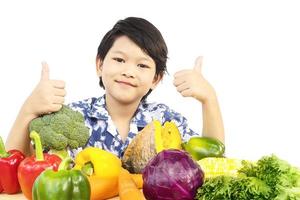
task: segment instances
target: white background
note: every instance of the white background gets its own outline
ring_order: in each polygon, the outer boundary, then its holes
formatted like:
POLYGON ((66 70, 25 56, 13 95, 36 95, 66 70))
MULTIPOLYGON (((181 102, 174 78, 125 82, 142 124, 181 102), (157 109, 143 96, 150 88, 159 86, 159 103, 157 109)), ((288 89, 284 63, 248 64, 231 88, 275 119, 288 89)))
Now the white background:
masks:
POLYGON ((9 1, 0 3, 0 93, 0 133, 5 140, 22 104, 40 79, 41 61, 46 60, 50 66, 50 78, 66 80, 67 102, 100 95, 104 92, 99 89, 95 69, 95 58, 98 46, 102 37, 118 20, 130 16, 144 17, 155 25, 163 34, 169 49, 169 58, 168 63, 169 75, 165 76, 163 83, 150 96, 150 100, 166 103, 172 108, 180 112, 188 118, 191 127, 200 131, 202 127, 201 105, 192 99, 181 97, 172 85, 172 76, 176 71, 186 68, 192 68, 196 57, 200 55, 204 55, 203 72, 206 79, 213 85, 217 92, 225 126, 226 136, 226 153, 228 157, 255 159, 273 153, 295 165, 300 166, 300 141, 298 135, 300 131, 299 123, 300 105, 299 89, 300 45, 300 6, 294 1, 186 1, 182 3, 157 1, 99 1, 9 1))

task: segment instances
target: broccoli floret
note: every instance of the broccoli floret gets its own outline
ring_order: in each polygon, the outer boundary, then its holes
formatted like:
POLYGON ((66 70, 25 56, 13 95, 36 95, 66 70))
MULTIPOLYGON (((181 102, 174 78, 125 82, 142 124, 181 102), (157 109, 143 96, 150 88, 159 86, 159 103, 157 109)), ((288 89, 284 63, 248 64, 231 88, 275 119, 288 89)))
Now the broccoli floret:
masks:
POLYGON ((84 134, 80 134, 83 132, 87 132, 88 130, 88 129, 85 125, 80 122, 71 122, 73 123, 69 125, 73 126, 70 129, 71 131, 65 133, 65 135, 68 139, 69 137, 69 146, 72 148, 77 148, 85 145, 87 140, 88 140, 89 136, 90 135, 84 134))
POLYGON ((50 125, 51 124, 51 120, 52 116, 51 114, 46 114, 48 115, 43 115, 41 118, 42 122, 43 120, 44 125, 50 125))
POLYGON ((44 125, 44 121, 43 123, 42 118, 37 118, 33 120, 32 120, 29 126, 29 131, 32 132, 30 131, 35 130, 36 132, 40 132, 40 131, 44 125))
POLYGON ((78 112, 73 110, 70 108, 66 106, 63 106, 61 110, 61 112, 69 117, 72 121, 76 122, 80 122, 84 123, 84 119, 81 113, 78 112))
POLYGON ((84 117, 80 112, 74 111, 70 108, 64 105, 61 110, 57 112, 49 114, 44 115, 35 119, 30 122, 29 129, 30 132, 34 130, 34 131, 38 132, 41 138, 41 141, 44 149, 62 150, 68 147, 73 148, 83 147, 87 143, 89 136, 89 129, 85 126, 84 121, 84 117))
POLYGON ((67 115, 59 113, 56 113, 52 115, 51 122, 49 125, 52 129, 54 131, 59 134, 65 135, 67 137, 68 131, 69 133, 71 129, 72 131, 73 126, 72 126, 73 122, 72 121, 67 115), (71 125, 72 127, 70 127, 71 125))
POLYGON ((59 134, 52 130, 51 127, 47 126, 44 126, 39 133, 43 147, 46 149, 50 149, 61 150, 65 148, 68 144, 68 138, 61 134, 59 134))
POLYGON ((72 148, 77 148, 81 146, 84 146, 89 137, 89 135, 85 134, 80 134, 83 132, 88 132, 88 128, 83 124, 79 122, 74 122, 73 124, 73 128, 71 134, 69 135, 69 139, 73 140, 77 142, 78 142, 78 146, 72 146, 70 143, 70 147, 72 148))

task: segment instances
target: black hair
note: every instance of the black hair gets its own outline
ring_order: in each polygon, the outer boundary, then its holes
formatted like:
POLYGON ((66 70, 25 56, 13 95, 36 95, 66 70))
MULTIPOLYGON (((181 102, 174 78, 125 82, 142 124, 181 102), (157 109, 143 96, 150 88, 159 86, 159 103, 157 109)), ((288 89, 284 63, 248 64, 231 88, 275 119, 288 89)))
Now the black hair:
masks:
MULTIPOLYGON (((159 30, 152 24, 148 21, 142 18, 133 17, 129 17, 123 20, 120 20, 115 24, 111 30, 106 33, 101 42, 98 48, 97 59, 103 61, 108 52, 117 38, 124 35, 128 37, 131 40, 138 46, 148 55, 154 60, 156 66, 155 75, 156 77, 160 76, 162 77, 167 71, 166 66, 168 50, 165 42, 159 30)), ((142 100, 145 100, 147 96, 152 92, 151 88, 147 93, 147 94, 143 96, 142 100)), ((100 87, 104 88, 101 76, 99 82, 100 87)))

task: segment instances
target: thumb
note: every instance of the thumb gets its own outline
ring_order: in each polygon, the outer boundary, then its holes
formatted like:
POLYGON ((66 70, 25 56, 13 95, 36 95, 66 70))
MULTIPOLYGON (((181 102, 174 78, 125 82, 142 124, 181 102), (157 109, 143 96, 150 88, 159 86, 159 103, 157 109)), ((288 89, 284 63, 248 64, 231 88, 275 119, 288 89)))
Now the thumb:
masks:
POLYGON ((203 56, 199 56, 199 58, 198 56, 195 62, 194 68, 193 69, 198 72, 201 73, 202 69, 202 66, 203 56))
POLYGON ((49 68, 48 64, 44 61, 42 63, 41 79, 42 80, 49 80, 49 68))

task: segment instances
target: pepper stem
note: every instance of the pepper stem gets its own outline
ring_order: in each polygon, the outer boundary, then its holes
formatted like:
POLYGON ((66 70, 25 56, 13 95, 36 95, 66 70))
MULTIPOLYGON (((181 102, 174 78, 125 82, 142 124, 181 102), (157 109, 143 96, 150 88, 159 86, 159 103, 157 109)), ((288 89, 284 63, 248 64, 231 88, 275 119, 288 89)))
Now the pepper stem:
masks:
POLYGON ((60 164, 58 168, 58 170, 66 170, 70 168, 70 164, 72 161, 71 157, 67 157, 63 159, 60 164))
POLYGON ((6 152, 4 144, 2 139, 0 136, 0 157, 3 158, 9 157, 11 155, 7 152, 6 152))
POLYGON ((40 137, 38 133, 34 131, 33 131, 30 133, 30 137, 33 141, 35 145, 35 153, 36 161, 43 161, 44 159, 43 151, 40 137))
POLYGON ((87 163, 83 166, 81 170, 85 175, 90 176, 94 173, 94 171, 93 164, 90 162, 87 163))

